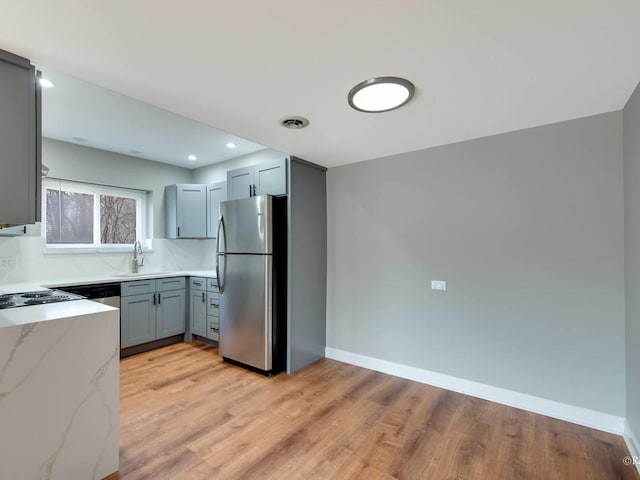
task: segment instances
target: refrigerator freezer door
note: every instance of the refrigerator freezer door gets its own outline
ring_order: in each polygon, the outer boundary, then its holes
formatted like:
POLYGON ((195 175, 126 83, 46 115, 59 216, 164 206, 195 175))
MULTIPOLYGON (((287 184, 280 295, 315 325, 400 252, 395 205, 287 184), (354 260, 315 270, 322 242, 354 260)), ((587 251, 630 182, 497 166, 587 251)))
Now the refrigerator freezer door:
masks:
POLYGON ((220 214, 223 220, 224 227, 220 247, 222 253, 233 253, 268 254, 272 253, 273 236, 272 227, 272 197, 265 195, 243 199, 227 201, 220 204, 220 214))
POLYGON ((240 255, 226 254, 224 266, 225 288, 220 298, 220 322, 219 353, 224 357, 266 371, 272 370, 272 274, 272 255, 240 255))

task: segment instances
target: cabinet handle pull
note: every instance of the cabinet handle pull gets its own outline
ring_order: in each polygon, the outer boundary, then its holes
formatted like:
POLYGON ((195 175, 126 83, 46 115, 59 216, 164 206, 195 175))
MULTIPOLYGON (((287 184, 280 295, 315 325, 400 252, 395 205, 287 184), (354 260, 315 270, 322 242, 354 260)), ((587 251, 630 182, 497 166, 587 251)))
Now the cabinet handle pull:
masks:
POLYGON ((205 302, 205 292, 202 292, 202 302, 205 302))
POLYGON ((161 303, 161 295, 160 293, 156 294, 158 295, 158 305, 162 304, 161 303))
POLYGON ((212 330, 216 332, 219 332, 219 328, 213 328, 212 326, 212 330))
POLYGON ((254 196, 252 194, 252 185, 249 185, 249 191, 250 197, 254 196))
POLYGON ((177 227, 177 237, 180 237, 180 227, 177 227))
POLYGON ((257 186, 253 185, 253 196, 256 196, 256 187, 257 186))
POLYGON ((219 304, 213 303, 211 305, 216 308, 219 308, 219 304))
POLYGON ((153 305, 156 305, 156 293, 154 293, 153 296, 153 305))

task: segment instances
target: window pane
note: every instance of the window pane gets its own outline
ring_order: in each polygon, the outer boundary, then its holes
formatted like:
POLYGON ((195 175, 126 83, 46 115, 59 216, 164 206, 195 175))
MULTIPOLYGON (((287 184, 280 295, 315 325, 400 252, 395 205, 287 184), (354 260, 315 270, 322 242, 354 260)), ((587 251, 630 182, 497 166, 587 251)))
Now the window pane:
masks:
POLYGON ((101 244, 133 244, 136 240, 136 200, 131 198, 105 195, 100 195, 100 222, 101 244))
POLYGON ((47 189, 46 194, 46 244, 93 244, 93 223, 94 195, 90 194, 47 189))

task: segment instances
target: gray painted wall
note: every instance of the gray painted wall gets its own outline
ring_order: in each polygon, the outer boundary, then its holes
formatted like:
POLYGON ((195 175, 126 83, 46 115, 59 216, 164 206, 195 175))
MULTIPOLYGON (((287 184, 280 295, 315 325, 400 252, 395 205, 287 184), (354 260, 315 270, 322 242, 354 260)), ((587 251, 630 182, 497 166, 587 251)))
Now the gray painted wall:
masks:
POLYGON ((640 336, 640 181, 640 86, 638 86, 623 111, 624 123, 623 143, 624 147, 625 226, 626 306, 626 413, 627 421, 636 436, 640 433, 640 347, 638 343, 640 336))
POLYGON ((625 415, 625 385, 622 112, 617 112, 334 168, 328 171, 328 281, 327 346, 617 415, 625 415), (430 280, 447 280, 448 291, 431 291, 430 280))
POLYGON ((191 183, 193 174, 191 170, 143 159, 72 144, 51 139, 43 139, 43 163, 50 168, 49 177, 61 179, 81 181, 150 191, 153 205, 153 237, 160 238, 165 238, 164 205, 163 201, 165 185, 177 183, 191 183))

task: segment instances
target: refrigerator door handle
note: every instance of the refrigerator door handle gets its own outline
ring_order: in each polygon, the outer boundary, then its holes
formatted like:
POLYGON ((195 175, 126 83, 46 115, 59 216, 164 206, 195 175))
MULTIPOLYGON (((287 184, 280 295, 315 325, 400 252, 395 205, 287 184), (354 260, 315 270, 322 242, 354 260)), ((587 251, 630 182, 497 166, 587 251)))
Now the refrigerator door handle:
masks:
POLYGON ((220 270, 219 268, 221 259, 226 255, 220 251, 220 236, 221 230, 224 237, 224 243, 226 248, 226 235, 223 216, 221 215, 219 218, 217 234, 216 241, 216 275, 219 293, 222 294, 224 289, 224 285, 220 276, 220 270))

